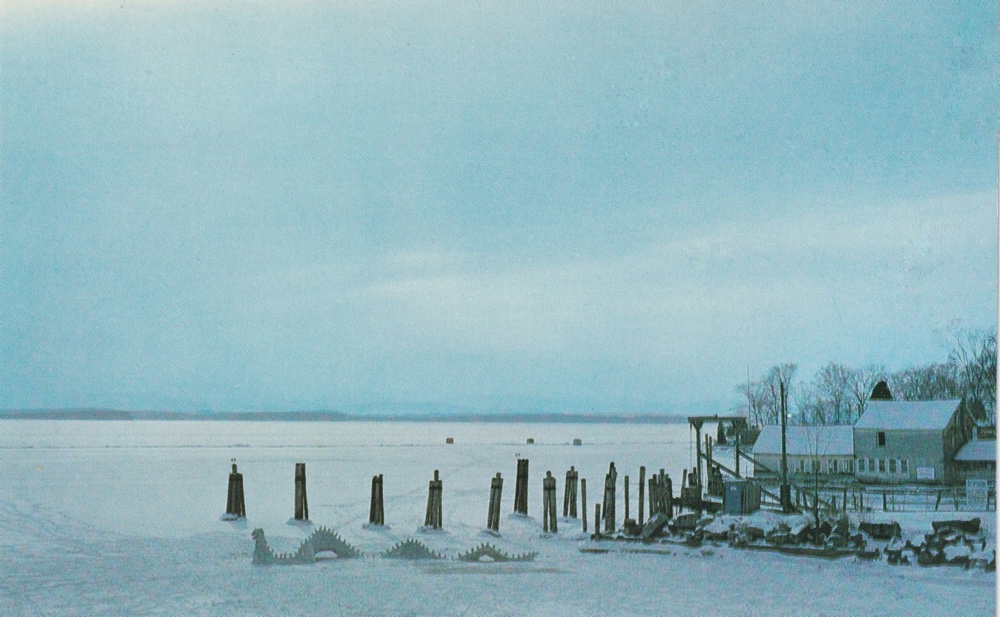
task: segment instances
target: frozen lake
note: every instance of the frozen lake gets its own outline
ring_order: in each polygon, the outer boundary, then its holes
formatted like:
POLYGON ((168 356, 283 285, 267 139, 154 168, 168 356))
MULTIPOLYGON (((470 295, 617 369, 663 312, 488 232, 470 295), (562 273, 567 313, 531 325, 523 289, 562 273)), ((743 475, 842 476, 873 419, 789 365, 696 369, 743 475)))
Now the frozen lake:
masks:
MULTIPOLYGON (((996 578, 981 571, 889 567, 882 563, 831 562, 742 552, 724 546, 674 550, 665 555, 583 554, 577 549, 587 541, 577 520, 562 519, 557 537, 541 537, 541 479, 547 469, 557 478, 559 501, 566 470, 573 464, 587 480, 590 517, 610 461, 633 481, 632 510, 634 517, 638 468, 665 469, 679 486, 682 469, 693 466, 693 436, 686 425, 331 422, 0 421, 0 547, 7 563, 0 573, 0 615, 59 615, 621 615, 994 615, 996 578), (293 463, 307 463, 310 518, 316 524, 331 527, 368 555, 374 555, 411 536, 450 556, 488 540, 508 552, 538 551, 536 562, 519 564, 469 564, 454 562, 402 562, 373 558, 288 567, 252 567, 250 530, 261 527, 277 550, 292 550, 309 530, 286 524, 293 511, 293 463), (229 460, 235 457, 244 476, 248 521, 223 523, 229 460), (426 507, 427 483, 438 468, 443 482, 443 531, 420 532, 426 507), (490 478, 498 471, 505 477, 499 539, 484 535, 490 478), (529 518, 511 516, 517 455, 530 459, 529 518), (371 475, 384 473, 386 530, 366 530, 371 475)), ((620 477, 617 510, 620 522, 625 510, 620 477)))

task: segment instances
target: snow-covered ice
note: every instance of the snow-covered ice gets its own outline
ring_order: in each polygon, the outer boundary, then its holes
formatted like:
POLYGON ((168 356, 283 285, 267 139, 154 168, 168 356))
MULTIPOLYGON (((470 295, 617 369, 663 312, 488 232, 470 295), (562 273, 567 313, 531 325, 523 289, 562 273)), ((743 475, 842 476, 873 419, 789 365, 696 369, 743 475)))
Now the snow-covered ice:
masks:
MULTIPOLYGON (((657 554, 581 553, 579 547, 591 545, 575 519, 559 519, 559 534, 545 538, 540 530, 541 478, 548 469, 557 478, 560 501, 565 472, 573 464, 587 481, 590 517, 610 461, 632 481, 632 514, 636 509, 638 467, 665 468, 678 486, 682 469, 694 463, 686 425, 359 423, 2 421, 0 425, 0 615, 701 615, 993 615, 996 611, 996 577, 979 569, 898 567, 847 559, 828 561, 705 545, 699 548, 665 547, 657 554), (309 511, 314 524, 328 526, 367 555, 375 555, 410 537, 449 557, 488 541, 509 554, 538 551, 536 560, 524 563, 467 563, 450 560, 324 559, 313 565, 274 567, 252 566, 252 529, 261 527, 275 551, 293 551, 312 529, 287 524, 293 508, 294 462, 307 463, 309 511), (236 457, 244 478, 248 521, 223 522, 230 457, 236 457), (443 530, 422 532, 428 481, 438 468, 443 482, 443 530), (530 459, 529 518, 512 514, 516 454, 530 459), (499 539, 485 533, 490 478, 499 470, 505 478, 499 539), (386 529, 367 527, 371 475, 384 473, 386 529)), ((929 533, 931 520, 955 517, 947 513, 867 514, 872 522, 899 520, 906 537, 929 533)), ((989 543, 995 545, 995 513, 983 513, 989 543)), ((759 526, 775 525, 774 514, 762 513, 746 518, 759 526)), ((625 510, 620 476, 617 511, 621 520, 625 510)))

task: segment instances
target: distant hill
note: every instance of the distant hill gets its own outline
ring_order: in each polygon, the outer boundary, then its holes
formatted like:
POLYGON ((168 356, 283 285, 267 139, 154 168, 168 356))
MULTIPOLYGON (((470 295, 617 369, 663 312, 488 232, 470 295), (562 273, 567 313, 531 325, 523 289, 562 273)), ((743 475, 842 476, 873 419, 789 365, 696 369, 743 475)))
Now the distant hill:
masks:
POLYGON ((641 424, 686 423, 686 417, 678 415, 637 414, 633 415, 550 413, 494 413, 472 412, 438 413, 392 413, 378 412, 350 414, 334 411, 265 411, 243 412, 205 412, 139 411, 88 408, 84 409, 56 409, 0 410, 0 419, 15 420, 114 420, 207 421, 384 421, 411 422, 490 422, 513 423, 588 423, 641 424))

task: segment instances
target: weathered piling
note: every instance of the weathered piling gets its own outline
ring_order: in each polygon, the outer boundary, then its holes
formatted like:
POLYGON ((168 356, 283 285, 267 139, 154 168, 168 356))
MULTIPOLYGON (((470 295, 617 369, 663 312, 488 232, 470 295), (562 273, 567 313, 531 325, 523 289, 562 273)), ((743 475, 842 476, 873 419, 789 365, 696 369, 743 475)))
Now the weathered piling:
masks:
POLYGON ((558 533, 556 510, 556 483, 555 478, 551 476, 551 471, 547 471, 543 483, 543 531, 547 533, 558 533))
POLYGON ((572 465, 566 476, 566 481, 564 486, 563 517, 567 516, 577 518, 577 489, 579 478, 578 472, 572 465))
POLYGON ((369 523, 376 525, 384 525, 383 477, 383 475, 379 474, 372 477, 370 510, 369 523))
POLYGON ((491 479, 491 485, 490 500, 488 514, 487 528, 499 533, 499 518, 503 481, 500 472, 497 472, 495 477, 491 479))
POLYGON ((644 522, 644 499, 645 477, 645 466, 640 466, 638 486, 638 522, 639 526, 642 526, 644 522))
POLYGON ((234 458, 232 460, 232 470, 229 476, 226 514, 228 518, 246 518, 246 513, 243 486, 243 475, 237 471, 237 465, 234 458))
POLYGON ((630 519, 630 507, 629 500, 630 502, 629 487, 629 477, 627 474, 624 478, 624 502, 625 506, 624 513, 624 519, 626 520, 630 519))
POLYGON ((528 513, 528 481, 529 463, 528 459, 517 459, 517 470, 515 484, 514 512, 522 514, 526 516, 528 513))
POLYGON ((434 479, 429 482, 428 501, 425 518, 425 527, 429 527, 433 529, 440 529, 442 526, 442 482, 439 478, 439 470, 434 470, 434 479))
POLYGON ((614 462, 611 461, 608 474, 606 476, 604 502, 603 510, 604 514, 604 528, 607 533, 611 533, 617 528, 616 523, 615 503, 616 499, 616 488, 617 472, 615 468, 614 462))
POLYGON ((295 508, 294 519, 301 521, 308 521, 309 519, 306 489, 306 474, 305 463, 296 463, 294 480, 295 486, 295 508))
POLYGON ((601 522, 601 503, 595 503, 594 528, 596 536, 600 536, 601 522))
POLYGON ((586 481, 583 477, 580 481, 581 500, 582 526, 582 530, 585 534, 587 531, 587 511, 586 488, 586 481))

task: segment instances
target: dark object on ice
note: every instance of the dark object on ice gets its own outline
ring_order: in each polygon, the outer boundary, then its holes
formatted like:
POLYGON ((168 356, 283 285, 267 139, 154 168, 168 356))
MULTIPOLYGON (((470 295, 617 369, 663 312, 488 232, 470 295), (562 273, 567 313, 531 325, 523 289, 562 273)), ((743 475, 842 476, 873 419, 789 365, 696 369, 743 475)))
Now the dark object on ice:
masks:
POLYGON ((894 400, 890 390, 886 382, 884 380, 878 382, 873 389, 869 400, 887 400, 889 401, 894 400))
POLYGON ((372 479, 370 506, 369 524, 374 525, 384 525, 384 510, 383 487, 383 474, 374 475, 372 479))
POLYGON ((991 561, 987 563, 984 567, 985 571, 990 572, 994 572, 996 568, 996 552, 994 549, 992 552, 992 557, 991 561))
POLYGON ((873 523, 861 522, 859 525, 859 531, 868 534, 871 538, 879 540, 889 540, 895 537, 901 537, 901 529, 898 522, 888 523, 873 523))
POLYGON ((978 516, 974 518, 966 521, 960 520, 936 521, 931 523, 935 533, 939 533, 946 530, 951 529, 962 533, 971 534, 978 534, 981 526, 981 520, 978 516))
POLYGON ((686 534, 684 541, 685 545, 696 548, 701 546, 703 542, 704 538, 704 531, 699 529, 686 534))
POLYGON ((294 481, 295 491, 294 520, 299 521, 308 521, 309 517, 306 490, 306 476, 305 463, 295 463, 295 470, 294 481))
POLYGON ((416 540, 409 539, 393 547, 382 555, 383 557, 401 559, 443 559, 444 556, 431 550, 424 544, 416 540))
POLYGON ((668 524, 669 520, 665 514, 658 512, 656 512, 642 528, 641 533, 641 538, 645 540, 657 535, 661 534, 663 528, 668 524))
POLYGON ((428 499, 425 517, 425 522, 424 526, 434 529, 440 529, 442 526, 442 482, 439 477, 439 470, 434 470, 434 475, 433 480, 429 481, 429 486, 428 499))
POLYGON ((246 518, 246 513, 243 486, 243 475, 237 471, 237 465, 234 458, 232 460, 232 470, 229 477, 226 514, 223 518, 230 520, 234 520, 246 518))
POLYGON ((488 515, 487 528, 495 532, 499 532, 499 524, 501 500, 503 481, 500 472, 497 472, 494 478, 491 479, 491 483, 490 500, 488 510, 488 515))

